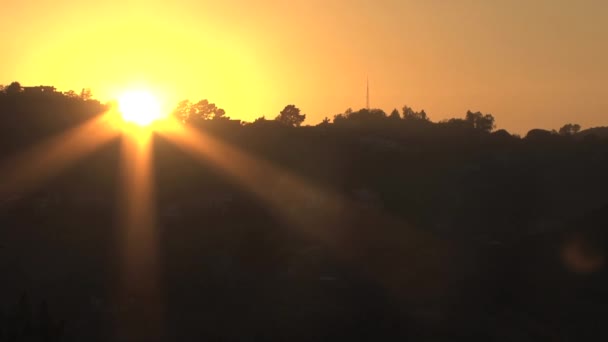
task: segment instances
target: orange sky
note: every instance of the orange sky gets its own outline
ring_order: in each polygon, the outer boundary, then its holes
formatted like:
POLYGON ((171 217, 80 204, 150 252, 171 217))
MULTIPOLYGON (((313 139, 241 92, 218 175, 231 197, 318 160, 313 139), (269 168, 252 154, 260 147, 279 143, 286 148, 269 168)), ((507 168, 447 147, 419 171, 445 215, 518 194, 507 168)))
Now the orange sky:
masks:
POLYGON ((0 11, 1 33, 0 85, 16 80, 25 85, 55 85, 61 90, 91 88, 98 99, 110 100, 126 89, 149 88, 161 96, 168 108, 183 97, 194 100, 206 98, 225 109, 229 116, 249 120, 262 115, 273 117, 287 104, 295 104, 308 114, 307 123, 311 124, 351 107, 357 109, 365 106, 365 79, 369 75, 372 106, 389 111, 407 104, 416 109, 425 109, 433 121, 451 117, 462 117, 468 108, 494 114, 498 126, 521 134, 533 127, 556 128, 567 122, 576 122, 584 127, 608 125, 608 0, 461 0, 298 0, 282 1, 260 0, 91 1, 55 0, 3 1, 0 11))

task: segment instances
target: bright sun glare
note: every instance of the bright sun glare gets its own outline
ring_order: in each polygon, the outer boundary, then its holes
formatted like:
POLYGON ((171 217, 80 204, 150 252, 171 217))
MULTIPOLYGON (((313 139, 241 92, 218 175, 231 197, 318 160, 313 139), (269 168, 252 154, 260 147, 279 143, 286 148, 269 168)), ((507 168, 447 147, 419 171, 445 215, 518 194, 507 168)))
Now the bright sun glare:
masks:
POLYGON ((118 100, 118 109, 122 117, 126 122, 130 122, 142 126, 146 126, 156 121, 164 118, 159 102, 153 95, 145 91, 131 91, 123 94, 118 100))

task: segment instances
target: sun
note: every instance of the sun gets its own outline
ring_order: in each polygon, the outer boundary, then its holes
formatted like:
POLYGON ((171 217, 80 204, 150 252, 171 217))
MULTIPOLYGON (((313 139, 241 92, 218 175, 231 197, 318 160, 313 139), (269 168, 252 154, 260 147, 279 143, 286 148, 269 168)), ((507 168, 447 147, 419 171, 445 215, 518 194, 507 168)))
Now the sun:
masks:
POLYGON ((118 110, 122 118, 126 122, 133 123, 140 126, 147 126, 159 120, 164 119, 167 115, 163 114, 158 99, 149 92, 142 90, 124 92, 118 99, 118 110))

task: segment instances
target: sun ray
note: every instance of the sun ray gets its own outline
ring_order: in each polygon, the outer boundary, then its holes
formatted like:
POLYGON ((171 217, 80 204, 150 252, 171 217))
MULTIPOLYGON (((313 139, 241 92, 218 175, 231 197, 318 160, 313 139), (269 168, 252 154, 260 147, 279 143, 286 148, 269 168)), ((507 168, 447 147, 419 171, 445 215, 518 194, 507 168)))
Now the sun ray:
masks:
POLYGON ((153 172, 152 131, 142 128, 140 132, 131 132, 123 135, 121 153, 122 174, 121 181, 122 196, 121 205, 121 227, 119 241, 121 247, 122 259, 119 300, 125 309, 122 316, 118 317, 117 328, 121 337, 125 334, 133 340, 156 340, 160 334, 161 312, 160 286, 157 227, 155 220, 155 204, 153 172))
POLYGON ((296 229, 301 233, 322 242, 331 249, 335 256, 356 266, 360 272, 377 281, 389 290, 398 294, 407 300, 418 300, 426 295, 430 298, 448 289, 450 278, 445 269, 445 258, 451 249, 431 234, 417 229, 380 209, 364 208, 354 201, 333 191, 315 185, 296 175, 268 162, 246 154, 202 131, 193 129, 173 120, 157 132, 200 161, 210 160, 231 176, 242 186, 253 193, 282 219, 287 227, 296 229), (378 235, 374 228, 378 226, 388 227, 384 234, 378 235))
MULTIPOLYGON (((343 202, 331 193, 309 183, 293 174, 275 166, 269 162, 248 155, 200 130, 195 130, 171 119, 157 132, 201 161, 209 160, 226 172, 247 189, 269 205, 277 215, 292 225, 311 227, 308 223, 313 219, 320 219, 320 215, 326 220, 336 215, 341 209, 343 202), (314 218, 304 213, 288 208, 289 204, 298 203, 316 207, 318 216, 314 218)), ((325 240, 335 238, 330 236, 333 231, 320 229, 311 233, 325 240)))
POLYGON ((118 136, 118 132, 112 125, 109 113, 104 113, 62 134, 37 145, 29 150, 4 162, 0 168, 0 195, 4 200, 18 199, 34 189, 43 182, 55 176, 85 155, 90 153, 118 136))

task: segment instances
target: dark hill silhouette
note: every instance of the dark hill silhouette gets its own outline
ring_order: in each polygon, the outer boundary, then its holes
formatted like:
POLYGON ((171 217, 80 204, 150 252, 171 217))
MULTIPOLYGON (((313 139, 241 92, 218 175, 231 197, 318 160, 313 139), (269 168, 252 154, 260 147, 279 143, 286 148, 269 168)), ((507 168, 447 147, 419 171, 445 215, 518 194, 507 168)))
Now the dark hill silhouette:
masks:
MULTIPOLYGON (((493 116, 471 111, 458 118, 434 123, 425 112, 406 107, 398 116, 375 109, 348 110, 316 126, 302 126, 304 111, 293 105, 273 112, 251 124, 232 119, 212 102, 203 101, 181 103, 174 114, 185 127, 208 137, 205 147, 217 148, 217 159, 198 159, 161 134, 155 135, 152 146, 158 243, 164 340, 291 341, 344 340, 367 341, 402 340, 427 341, 479 340, 605 340, 608 333, 603 322, 608 301, 606 264, 608 240, 604 227, 608 216, 608 138, 576 139, 589 130, 570 135, 539 129, 531 131, 522 139, 504 130, 496 130, 493 116)), ((0 285, 0 341, 14 324, 16 298, 26 292, 31 303, 48 302, 44 322, 65 340, 113 340, 116 334, 116 316, 137 312, 136 302, 118 300, 116 294, 123 260, 117 214, 123 196, 120 136, 19 198, 2 198, 0 204, 0 269, 4 280, 0 285)), ((90 92, 27 91, 13 83, 0 93, 0 148, 3 166, 20 152, 99 115, 109 108, 90 97, 90 92)), ((131 315, 135 323, 147 324, 143 316, 131 315)))
POLYGON ((595 128, 590 128, 582 131, 577 134, 577 136, 584 137, 590 136, 594 136, 598 138, 604 138, 602 139, 608 138, 608 127, 593 127, 595 128))

